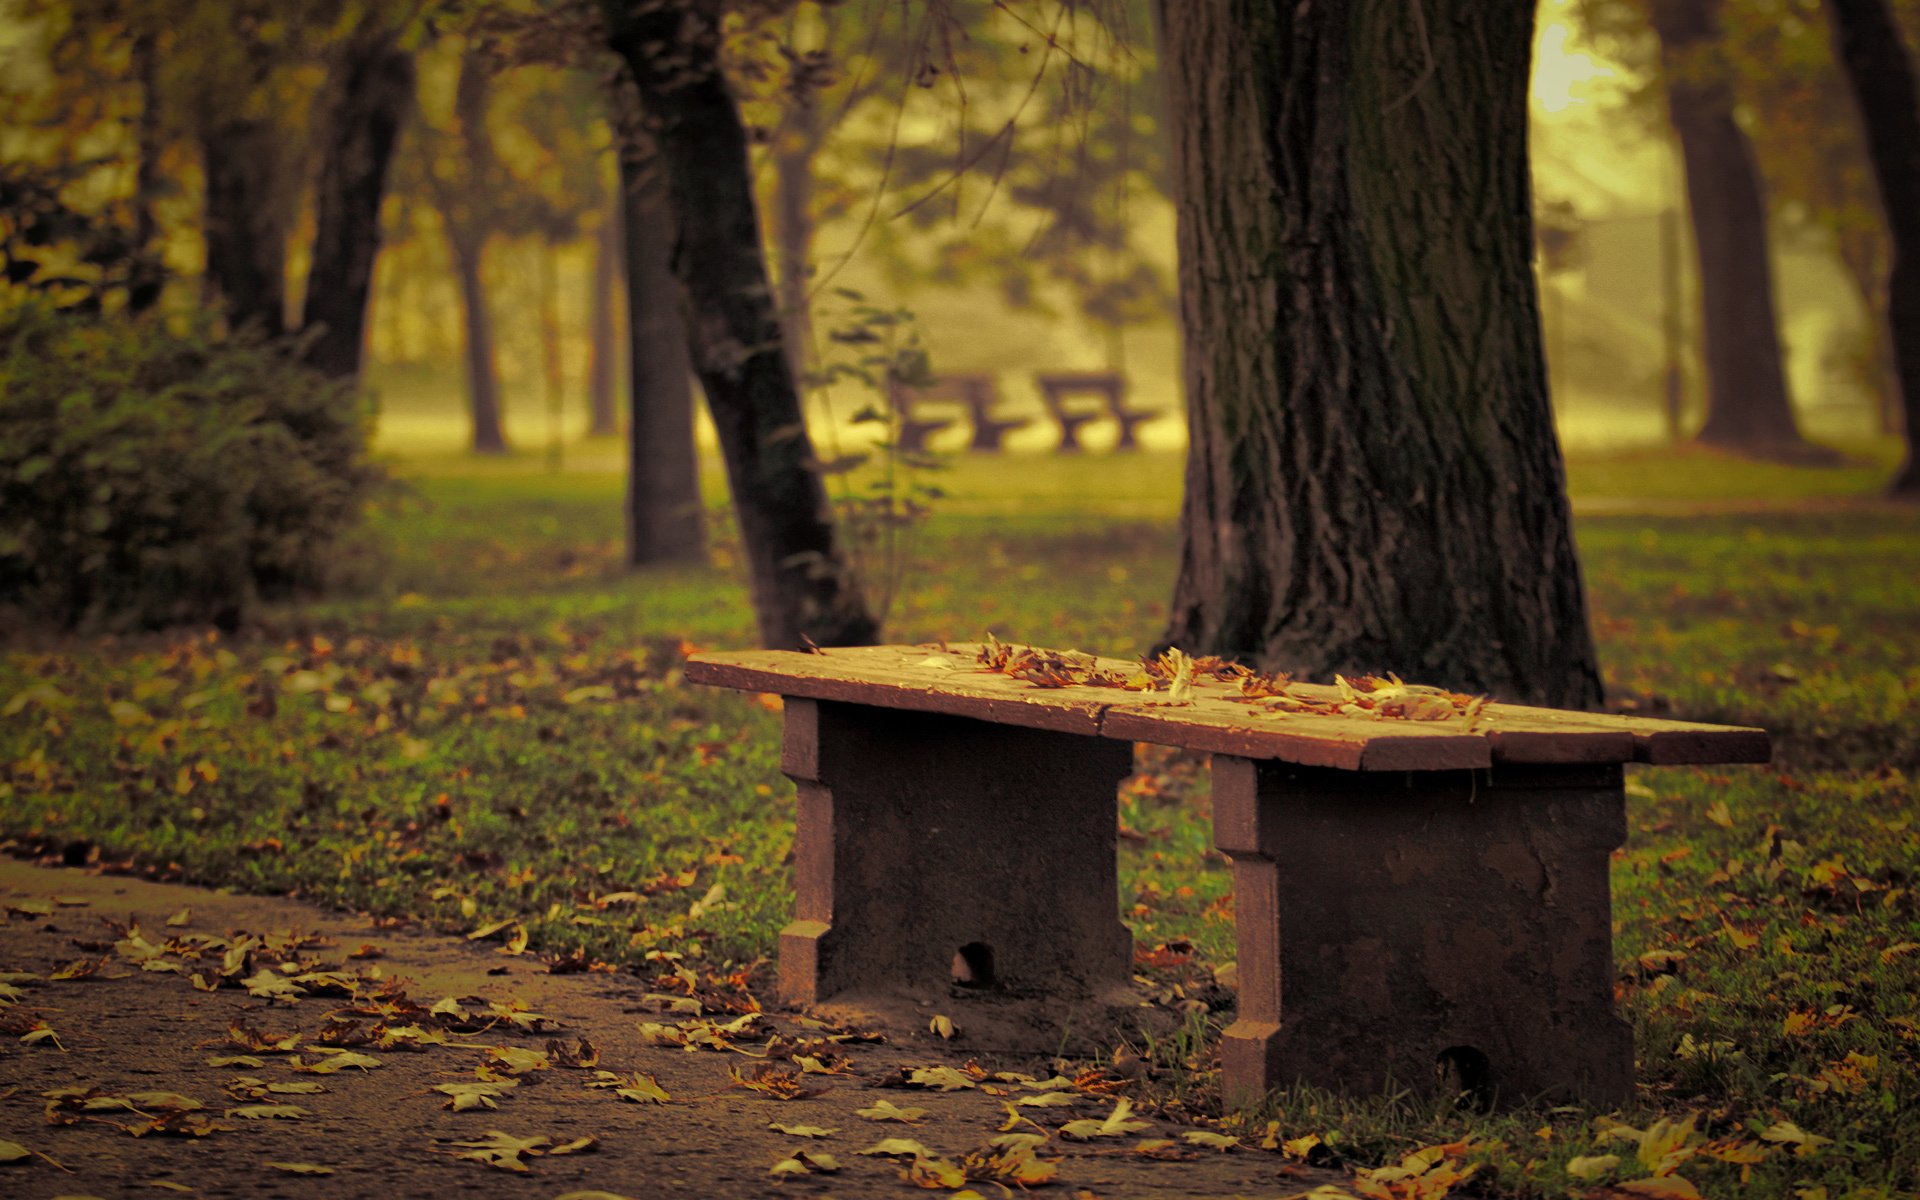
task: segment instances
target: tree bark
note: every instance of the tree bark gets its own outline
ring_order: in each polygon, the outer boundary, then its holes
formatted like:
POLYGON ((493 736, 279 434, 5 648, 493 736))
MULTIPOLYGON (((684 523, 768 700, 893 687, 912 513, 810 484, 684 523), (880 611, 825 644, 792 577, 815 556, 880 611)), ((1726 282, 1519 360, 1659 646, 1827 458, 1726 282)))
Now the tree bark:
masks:
POLYGON ((1786 381, 1774 302, 1766 208, 1752 147, 1735 118, 1732 85, 1709 58, 1720 51, 1719 0, 1652 0, 1649 13, 1660 42, 1670 117, 1680 145, 1699 270, 1707 402, 1707 418, 1695 437, 1702 443, 1752 455, 1801 459, 1812 449, 1798 431, 1786 381))
POLYGON ((322 159, 315 194, 316 226, 305 301, 304 328, 318 331, 307 350, 309 363, 332 378, 357 378, 361 368, 369 290, 381 238, 380 215, 389 164, 414 92, 414 56, 396 43, 396 34, 370 20, 341 50, 331 80, 334 105, 322 130, 322 159))
POLYGON ((1183 648, 1301 674, 1393 670, 1412 680, 1539 703, 1590 707, 1601 693, 1549 402, 1534 277, 1526 134, 1533 0, 1425 0, 1415 9, 1385 0, 1323 5, 1270 0, 1156 0, 1174 148, 1190 439, 1180 567, 1166 640, 1183 648))
POLYGON ((717 429, 747 558, 760 637, 770 647, 869 643, 879 630, 837 541, 827 499, 782 336, 762 250, 744 129, 736 103, 719 69, 716 6, 684 0, 631 7, 610 1, 603 5, 610 45, 632 74, 643 112, 654 122, 675 230, 673 270, 683 292, 691 355, 717 429))
POLYGON ((796 379, 805 380, 811 357, 812 328, 810 307, 811 253, 816 231, 813 210, 815 186, 813 165, 821 138, 818 91, 804 80, 792 90, 773 153, 774 183, 774 230, 780 314, 790 363, 796 379))
POLYGON ((476 453, 497 454, 509 451, 504 429, 492 323, 483 278, 484 256, 491 232, 492 196, 497 173, 485 121, 488 105, 487 66, 470 43, 462 61, 453 104, 458 146, 464 169, 462 177, 450 184, 430 168, 428 173, 452 259, 460 295, 464 337, 464 354, 472 428, 471 448, 476 453))
POLYGON ((623 151, 620 157, 621 205, 629 316, 630 406, 626 503, 627 562, 632 566, 706 560, 705 523, 699 484, 688 340, 679 309, 679 286, 672 273, 673 229, 666 182, 656 162, 623 151))
POLYGON ((130 50, 140 98, 140 110, 135 120, 136 172, 133 212, 135 252, 128 284, 127 310, 136 314, 146 311, 159 301, 167 277, 158 237, 157 208, 162 188, 160 156, 162 151, 159 57, 156 39, 150 30, 136 33, 130 50))
POLYGON ((466 236, 448 235, 460 294, 464 337, 463 354, 471 419, 471 450, 481 454, 504 454, 510 449, 504 430, 493 326, 481 270, 486 237, 468 231, 466 236))
POLYGON ((619 432, 618 384, 619 378, 618 314, 613 292, 623 277, 622 264, 624 242, 621 217, 625 194, 616 184, 616 193, 595 234, 595 254, 589 301, 589 358, 587 381, 589 404, 589 436, 616 436, 619 432))
POLYGON ((201 122, 200 139, 205 182, 204 223, 207 274, 233 328, 252 327, 274 337, 285 332, 285 231, 275 178, 282 136, 271 121, 252 117, 225 115, 201 122))
POLYGON ((1920 497, 1920 462, 1916 462, 1915 439, 1920 433, 1920 88, 1900 30, 1883 0, 1828 0, 1827 6, 1845 71, 1856 97, 1890 240, 1891 268, 1888 276, 1886 326, 1896 373, 1907 448, 1890 490, 1899 497, 1920 497))

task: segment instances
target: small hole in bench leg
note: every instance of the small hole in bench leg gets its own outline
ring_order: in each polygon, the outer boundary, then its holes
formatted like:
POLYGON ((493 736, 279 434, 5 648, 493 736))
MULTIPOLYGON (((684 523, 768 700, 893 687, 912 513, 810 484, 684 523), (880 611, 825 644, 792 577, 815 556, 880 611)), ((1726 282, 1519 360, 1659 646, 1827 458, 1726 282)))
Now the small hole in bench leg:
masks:
POLYGON ((1436 1070, 1443 1092, 1455 1097, 1458 1107, 1480 1112, 1491 1110, 1493 1100, 1490 1061, 1482 1051, 1470 1046, 1457 1046, 1442 1050, 1437 1057, 1436 1070))
POLYGON ((995 986, 994 959, 992 948, 984 943, 975 942, 960 947, 954 957, 951 970, 952 980, 956 985, 974 988, 990 988, 995 986))

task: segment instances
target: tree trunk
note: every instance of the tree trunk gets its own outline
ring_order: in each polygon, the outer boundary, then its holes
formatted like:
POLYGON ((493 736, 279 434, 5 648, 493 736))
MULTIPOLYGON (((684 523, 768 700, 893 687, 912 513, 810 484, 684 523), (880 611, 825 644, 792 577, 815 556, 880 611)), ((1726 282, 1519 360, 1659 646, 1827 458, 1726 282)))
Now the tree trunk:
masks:
POLYGON ((131 52, 140 98, 140 111, 136 118, 135 141, 137 157, 134 204, 134 255, 128 285, 127 310, 138 315, 156 305, 165 286, 166 273, 158 238, 157 208, 162 188, 160 156, 162 152, 160 80, 157 44, 152 32, 142 31, 133 38, 131 52))
POLYGON ((815 184, 813 166, 820 140, 817 90, 803 82, 793 90, 773 156, 774 178, 774 231, 780 314, 790 363, 796 379, 804 380, 811 358, 812 329, 810 308, 811 252, 816 230, 813 213, 815 184))
POLYGON ((1180 568, 1166 640, 1187 650, 1304 674, 1393 670, 1415 681, 1558 706, 1593 706, 1602 693, 1571 533, 1563 467, 1550 412, 1534 277, 1526 136, 1533 0, 1426 0, 1413 10, 1386 0, 1327 5, 1251 0, 1156 0, 1174 148, 1190 439, 1180 568))
POLYGON ((596 232, 589 312, 590 343, 587 385, 590 411, 589 436, 614 436, 619 433, 618 392, 619 367, 618 324, 614 290, 622 276, 623 241, 621 215, 625 194, 616 186, 616 194, 596 232))
POLYGON ((1920 88, 1899 28, 1883 0, 1827 0, 1843 65, 1856 97, 1890 238, 1891 266, 1887 286, 1887 327, 1898 381, 1907 447, 1905 457, 1890 489, 1900 497, 1920 497, 1920 461, 1916 461, 1915 440, 1920 434, 1920 88))
POLYGON ((1765 203, 1751 145, 1735 119, 1732 86, 1704 60, 1720 51, 1719 0, 1653 0, 1649 11, 1660 42, 1670 117, 1680 144, 1700 278, 1707 413, 1698 442, 1753 455, 1802 458, 1812 449, 1798 431, 1788 391, 1774 303, 1765 203))
POLYGON ((481 454, 504 454, 510 449, 504 432, 493 328, 481 270, 486 238, 471 232, 456 236, 449 228, 449 243, 459 286, 464 334, 464 361, 472 425, 471 450, 481 454))
POLYGON ((357 377, 361 367, 369 292, 381 235, 380 213, 386 187, 387 169, 414 91, 414 56, 396 44, 395 34, 370 20, 342 49, 331 80, 334 105, 322 130, 322 156, 315 197, 316 225, 305 303, 304 328, 319 330, 308 349, 308 362, 335 379, 357 377))
POLYGON ((205 183, 204 230, 207 274, 234 328, 252 326, 273 337, 285 332, 285 233, 275 180, 282 133, 268 120, 248 117, 226 116, 201 123, 200 138, 205 183))
POLYGON ((624 61, 636 85, 642 108, 655 123, 675 232, 673 271, 683 290, 691 354, 718 432, 748 563, 761 640, 768 646, 843 645, 871 642, 878 630, 837 541, 824 487, 783 340, 761 246, 744 126, 718 65, 719 31, 707 5, 682 1, 630 8, 609 0, 603 5, 611 47, 624 61))
POLYGON ((637 158, 624 149, 620 156, 621 205, 629 316, 630 406, 626 503, 627 562, 633 565, 706 560, 705 522, 699 485, 688 341, 680 310, 679 286, 672 273, 673 229, 666 184, 656 160, 637 158))

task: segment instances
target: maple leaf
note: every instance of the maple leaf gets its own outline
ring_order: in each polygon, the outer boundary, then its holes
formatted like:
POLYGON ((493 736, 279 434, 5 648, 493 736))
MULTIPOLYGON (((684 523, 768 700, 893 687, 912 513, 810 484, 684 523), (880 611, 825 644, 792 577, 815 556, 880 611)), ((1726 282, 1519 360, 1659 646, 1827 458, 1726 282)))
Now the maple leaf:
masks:
POLYGON ((838 1172, 840 1167, 836 1159, 830 1154, 805 1151, 801 1151, 774 1164, 769 1170, 769 1174, 778 1177, 815 1174, 829 1174, 838 1172))
POLYGON ((1059 1128, 1060 1135, 1071 1140, 1089 1140, 1108 1137, 1115 1137, 1137 1132, 1152 1126, 1150 1121, 1133 1118, 1131 1101, 1123 1097, 1115 1101, 1115 1106, 1104 1119, 1083 1119, 1068 1122, 1059 1128))
POLYGON ((0 1139, 0 1164, 9 1164, 23 1161, 33 1157, 33 1152, 18 1143, 7 1140, 0 1139))
POLYGON ((570 1047, 560 1039, 550 1039, 546 1047, 549 1058, 557 1066, 572 1069, 588 1069, 597 1065, 599 1056, 597 1048, 584 1037, 579 1037, 575 1045, 570 1047))
POLYGON ((932 1152, 919 1142, 911 1139, 899 1138, 887 1138, 866 1149, 855 1152, 862 1156, 902 1157, 933 1157, 932 1152))
POLYGON ((911 1068, 906 1075, 906 1083, 911 1086, 946 1092, 975 1088, 976 1083, 953 1067, 911 1068))
POLYGON ((735 1084, 763 1094, 777 1100, 787 1101, 807 1098, 821 1094, 822 1089, 810 1088, 805 1085, 801 1074, 773 1063, 760 1063, 744 1074, 734 1066, 729 1066, 729 1074, 735 1084))
POLYGON ((1614 1191, 1637 1197, 1653 1197, 1659 1200, 1701 1200, 1701 1195, 1696 1187, 1688 1180, 1678 1174, 1632 1180, 1612 1185, 1614 1191))
POLYGON ((630 1102, 648 1104, 664 1104, 670 1102, 671 1097, 653 1075, 637 1071, 628 1079, 613 1089, 616 1096, 630 1102))
POLYGON ((521 1075, 550 1068, 551 1064, 548 1058, 541 1053, 520 1047, 494 1046, 486 1050, 488 1065, 504 1071, 511 1075, 521 1075))
POLYGON ((499 1169, 523 1173, 529 1171, 524 1157, 538 1157, 552 1142, 544 1136, 521 1138, 496 1130, 487 1132, 480 1140, 454 1141, 452 1145, 463 1148, 464 1152, 453 1154, 457 1158, 474 1161, 499 1169))
MULTIPOLYGON (((297 1058, 290 1061, 288 1065, 297 1071, 319 1074, 332 1074, 348 1068, 367 1070, 379 1068, 381 1064, 378 1059, 352 1051, 338 1050, 308 1065, 297 1058)), ((317 1048, 322 1054, 327 1053, 327 1048, 317 1048)))
POLYGON ((838 1129, 806 1125, 789 1125, 778 1123, 769 1123, 768 1128, 775 1131, 792 1136, 811 1138, 826 1138, 840 1133, 838 1129))
POLYGON ((1182 1133, 1182 1141, 1190 1145, 1196 1145, 1223 1152, 1231 1150, 1241 1145, 1240 1137, 1201 1130, 1191 1130, 1182 1133))
POLYGON ((434 1085, 434 1090, 442 1093, 450 1098, 443 1107, 456 1112, 479 1110, 497 1110, 496 1100, 519 1085, 519 1080, 515 1079, 477 1081, 468 1083, 450 1083, 434 1085))
POLYGON ((1618 1155, 1609 1154, 1592 1156, 1578 1156, 1568 1161, 1564 1169, 1569 1176, 1580 1180, 1591 1181, 1609 1174, 1618 1167, 1620 1160, 1618 1155))
POLYGON ((928 1110, 916 1107, 897 1107, 890 1100, 880 1099, 871 1107, 854 1110, 856 1115, 870 1121, 891 1121, 910 1124, 920 1122, 926 1115, 928 1110))
POLYGON ((241 1050, 260 1053, 290 1053, 297 1047, 302 1036, 298 1031, 286 1034, 268 1034, 240 1021, 234 1021, 228 1028, 229 1044, 241 1050))
POLYGON ((1078 1103, 1080 1097, 1072 1093, 1061 1091, 1048 1091, 1040 1094, 1022 1097, 1013 1103, 1023 1107, 1064 1107, 1078 1103))

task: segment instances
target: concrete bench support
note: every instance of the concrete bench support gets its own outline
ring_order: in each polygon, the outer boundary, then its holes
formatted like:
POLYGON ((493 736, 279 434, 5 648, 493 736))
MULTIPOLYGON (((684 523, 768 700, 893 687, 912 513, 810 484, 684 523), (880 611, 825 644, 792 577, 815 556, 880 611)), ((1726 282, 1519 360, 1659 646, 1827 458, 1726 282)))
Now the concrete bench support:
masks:
POLYGON ((1634 1081, 1631 1031, 1613 1012, 1609 855, 1625 836, 1622 770, 1618 765, 1502 766, 1495 769, 1362 773, 1219 755, 1212 760, 1215 843, 1234 863, 1240 989, 1238 1015, 1221 1044, 1227 1103, 1253 1103, 1269 1089, 1298 1082, 1345 1091, 1373 1092, 1393 1087, 1474 1091, 1485 1103, 1582 1097, 1605 1105, 1627 1101, 1634 1081))
POLYGON ((799 786, 796 842, 796 918, 780 935, 780 991, 788 1002, 811 1003, 849 995, 946 996, 960 962, 974 981, 1007 995, 1092 996, 1129 980, 1132 937, 1117 915, 1115 798, 1118 785, 1133 770, 1127 743, 945 715, 794 698, 786 701, 782 771, 799 786))

